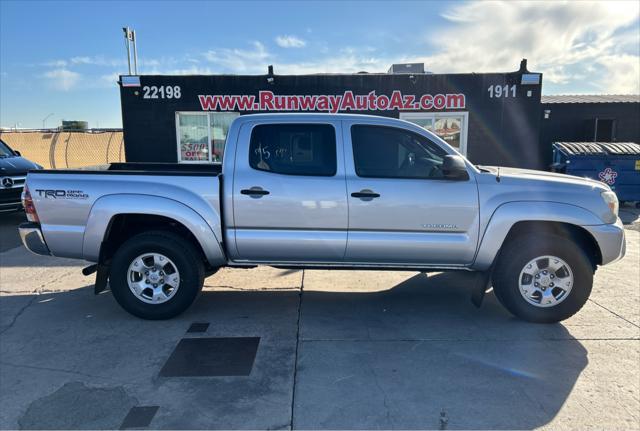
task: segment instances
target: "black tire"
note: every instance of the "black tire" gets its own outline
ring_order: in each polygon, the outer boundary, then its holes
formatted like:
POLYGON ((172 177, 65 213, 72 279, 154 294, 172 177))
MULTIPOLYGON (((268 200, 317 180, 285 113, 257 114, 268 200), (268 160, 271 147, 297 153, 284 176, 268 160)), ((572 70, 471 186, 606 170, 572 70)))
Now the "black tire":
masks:
POLYGON ((111 290, 116 300, 126 311, 140 318, 151 320, 169 319, 178 315, 187 309, 193 302, 202 288, 204 280, 204 265, 200 255, 192 243, 171 232, 157 231, 149 231, 132 237, 120 246, 113 258, 110 268, 109 281, 111 290), (180 276, 179 286, 174 295, 165 302, 158 304, 147 303, 135 296, 129 287, 127 278, 129 267, 135 259, 146 253, 158 253, 167 257, 175 264, 180 276))
POLYGON ((492 276, 494 291, 497 298, 506 309, 518 318, 535 323, 555 323, 569 318, 581 309, 586 302, 592 290, 594 267, 586 252, 571 240, 565 237, 552 234, 529 234, 510 239, 508 243, 503 246, 492 276), (573 285, 567 296, 556 305, 545 308, 530 304, 520 293, 519 282, 520 274, 526 264, 537 257, 549 255, 555 256, 565 261, 571 269, 574 279, 573 285))
POLYGON ((205 271, 204 278, 208 278, 208 277, 212 276, 218 272, 220 268, 218 267, 216 268, 215 268, 208 270, 205 271))

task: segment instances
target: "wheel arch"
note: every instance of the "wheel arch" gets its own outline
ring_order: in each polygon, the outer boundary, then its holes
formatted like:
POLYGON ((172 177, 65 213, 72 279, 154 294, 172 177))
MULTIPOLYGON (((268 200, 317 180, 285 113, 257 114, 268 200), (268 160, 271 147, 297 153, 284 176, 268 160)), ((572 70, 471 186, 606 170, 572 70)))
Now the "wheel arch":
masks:
POLYGON ((602 256, 597 241, 587 230, 580 226, 564 222, 535 220, 529 220, 516 222, 509 231, 504 240, 503 245, 518 238, 531 234, 550 234, 566 238, 571 240, 580 246, 586 252, 594 267, 602 263, 602 256))
POLYGON ((144 195, 109 195, 101 198, 95 202, 87 220, 83 243, 83 255, 86 260, 98 262, 109 258, 125 240, 136 234, 151 230, 164 230, 174 232, 191 240, 201 254, 208 267, 213 268, 221 266, 226 262, 221 243, 205 219, 189 207, 179 202, 166 198, 144 195))
POLYGON ((594 266, 602 263, 602 256, 600 248, 596 240, 584 226, 602 224, 603 222, 592 213, 583 208, 568 204, 551 202, 512 202, 503 205, 496 210, 489 221, 480 242, 474 263, 471 267, 478 270, 486 270, 490 268, 499 254, 504 244, 516 237, 530 233, 548 233, 558 235, 573 240, 586 250, 594 266))

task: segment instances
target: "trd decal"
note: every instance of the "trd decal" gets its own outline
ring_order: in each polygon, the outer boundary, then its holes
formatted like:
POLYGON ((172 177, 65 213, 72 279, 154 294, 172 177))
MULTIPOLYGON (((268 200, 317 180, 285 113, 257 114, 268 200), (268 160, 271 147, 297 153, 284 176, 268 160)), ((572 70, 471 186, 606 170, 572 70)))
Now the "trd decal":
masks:
POLYGON ((88 199, 89 195, 80 190, 73 190, 51 189, 35 189, 36 193, 41 197, 49 199, 88 199))

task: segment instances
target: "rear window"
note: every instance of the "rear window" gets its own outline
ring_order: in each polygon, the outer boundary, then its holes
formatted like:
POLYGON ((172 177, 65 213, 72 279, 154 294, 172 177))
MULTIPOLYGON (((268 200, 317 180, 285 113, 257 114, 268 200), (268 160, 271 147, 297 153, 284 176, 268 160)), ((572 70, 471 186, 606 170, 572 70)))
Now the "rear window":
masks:
POLYGON ((324 124, 268 124, 254 127, 251 137, 249 152, 249 164, 253 169, 287 175, 328 176, 334 176, 336 172, 336 141, 335 130, 333 126, 324 124))

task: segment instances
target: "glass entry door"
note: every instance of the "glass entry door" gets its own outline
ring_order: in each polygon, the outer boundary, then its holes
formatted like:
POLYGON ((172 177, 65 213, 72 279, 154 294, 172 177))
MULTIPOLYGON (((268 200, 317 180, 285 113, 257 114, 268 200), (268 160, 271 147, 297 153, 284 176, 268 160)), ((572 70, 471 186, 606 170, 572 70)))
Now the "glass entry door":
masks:
POLYGON ((400 113, 400 118, 418 125, 434 133, 461 153, 466 156, 467 152, 467 138, 468 116, 467 112, 436 113, 426 112, 412 112, 410 113, 400 113))

